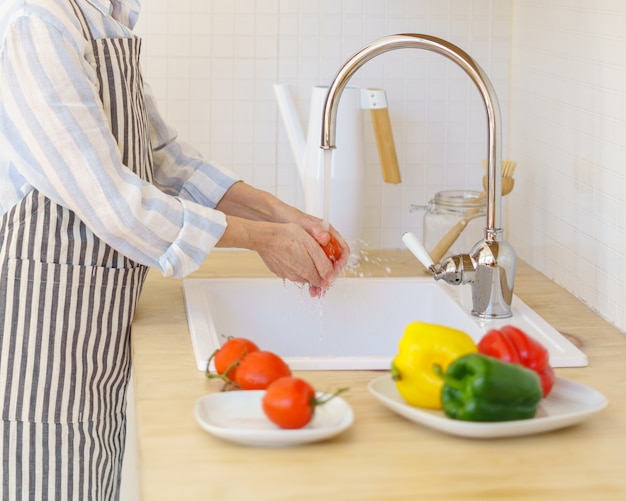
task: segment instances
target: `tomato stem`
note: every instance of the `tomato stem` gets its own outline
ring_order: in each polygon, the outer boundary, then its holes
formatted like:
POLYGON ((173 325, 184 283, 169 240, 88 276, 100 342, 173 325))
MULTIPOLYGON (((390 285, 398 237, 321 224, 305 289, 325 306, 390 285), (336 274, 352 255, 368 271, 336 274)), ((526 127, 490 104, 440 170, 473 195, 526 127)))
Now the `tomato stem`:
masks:
POLYGON ((317 406, 322 405, 333 399, 335 397, 349 390, 349 389, 350 388, 346 387, 345 388, 341 388, 337 390, 332 394, 327 396, 324 398, 315 398, 317 397, 312 398, 311 403, 312 406, 317 406))
POLYGON ((218 351, 218 349, 217 349, 213 351, 213 352, 210 356, 207 361, 206 370, 205 368, 205 373, 210 373, 210 366, 211 362, 215 357, 218 351))
POLYGON ((240 364, 240 360, 236 360, 227 367, 226 371, 222 375, 216 372, 214 373, 210 371, 210 364, 219 350, 220 349, 216 349, 211 355, 208 360, 205 372, 206 379, 220 379, 225 383, 221 391, 226 391, 230 386, 239 387, 237 383, 228 377, 230 370, 240 364))

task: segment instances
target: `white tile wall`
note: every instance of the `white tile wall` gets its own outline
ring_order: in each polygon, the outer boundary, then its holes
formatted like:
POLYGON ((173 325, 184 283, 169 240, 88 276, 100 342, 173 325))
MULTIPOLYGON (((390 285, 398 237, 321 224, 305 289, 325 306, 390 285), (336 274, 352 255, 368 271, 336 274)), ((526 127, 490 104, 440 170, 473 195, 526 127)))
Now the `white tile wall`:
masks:
MULTIPOLYGON (((161 100, 163 112, 186 140, 193 142, 209 159, 231 166, 248 181, 302 208, 303 194, 271 88, 274 82, 291 84, 304 122, 307 118, 310 86, 329 83, 341 63, 364 44, 383 35, 401 32, 425 33, 448 39, 469 52, 490 75, 500 99, 505 127, 504 156, 518 160, 515 189, 507 198, 507 232, 519 255, 596 309, 622 330, 626 329, 625 313, 626 250, 624 152, 626 145, 626 4, 619 0, 395 0, 151 0, 146 2, 138 30, 144 37, 144 64, 146 76, 161 100)), ((368 162, 366 167, 367 199, 362 237, 371 247, 401 248, 400 235, 408 229, 421 233, 421 212, 409 213, 410 204, 425 204, 438 190, 458 188, 480 189, 485 142, 485 118, 478 95, 455 65, 436 55, 406 50, 386 54, 370 62, 355 75, 352 84, 386 88, 404 183, 396 186, 382 184, 372 132, 366 123, 368 162)))
POLYGON ((618 0, 598 0, 591 2, 580 0, 526 0, 515 2, 514 12, 511 121, 510 134, 511 154, 520 160, 520 166, 516 172, 515 196, 510 197, 511 240, 520 255, 538 269, 575 294, 622 330, 626 330, 626 227, 626 4, 618 0))
MULTIPOLYGON (((365 44, 378 37, 401 32, 425 33, 445 38, 471 53, 490 75, 499 93, 505 118, 508 99, 511 2, 506 0, 184 0, 177 2, 151 0, 145 4, 138 30, 144 37, 144 66, 147 80, 161 99, 162 110, 183 137, 198 147, 207 158, 231 166, 250 183, 274 193, 289 202, 303 208, 303 193, 284 128, 280 120, 272 89, 274 83, 288 83, 297 99, 303 124, 307 119, 311 86, 329 83, 343 62, 365 44)), ((365 111, 368 164, 366 168, 366 201, 362 239, 372 247, 401 247, 401 234, 408 229, 421 233, 423 212, 409 213, 410 204, 425 204, 438 190, 460 188, 481 189, 482 160, 486 146, 486 123, 480 97, 464 74, 441 56, 414 50, 390 52, 368 63, 354 77, 351 84, 386 88, 403 179, 402 185, 383 185, 369 117, 365 111)))

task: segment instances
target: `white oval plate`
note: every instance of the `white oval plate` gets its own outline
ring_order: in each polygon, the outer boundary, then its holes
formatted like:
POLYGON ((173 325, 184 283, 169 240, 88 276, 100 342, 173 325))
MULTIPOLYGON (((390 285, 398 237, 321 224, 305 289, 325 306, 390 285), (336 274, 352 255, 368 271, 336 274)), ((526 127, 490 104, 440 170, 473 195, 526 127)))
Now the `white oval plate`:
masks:
POLYGON ((443 412, 414 407, 406 403, 397 390, 395 383, 389 374, 371 381, 368 385, 368 389, 381 403, 409 420, 449 434, 471 438, 490 438, 509 437, 541 433, 577 424, 606 407, 608 402, 605 396, 590 387, 562 378, 557 378, 554 386, 548 397, 541 402, 536 416, 531 419, 495 422, 473 422, 450 419, 443 412))
MULTIPOLYGON (((354 419, 352 408, 340 397, 334 397, 323 405, 316 407, 314 416, 310 423, 303 428, 292 430, 281 429, 270 421, 263 412, 261 402, 264 390, 240 390, 209 394, 199 399, 195 406, 195 415, 200 426, 210 433, 223 439, 245 445, 271 447, 292 446, 327 439, 340 433, 350 427, 354 419)), ((331 395, 318 392, 317 397, 327 397, 331 395)))

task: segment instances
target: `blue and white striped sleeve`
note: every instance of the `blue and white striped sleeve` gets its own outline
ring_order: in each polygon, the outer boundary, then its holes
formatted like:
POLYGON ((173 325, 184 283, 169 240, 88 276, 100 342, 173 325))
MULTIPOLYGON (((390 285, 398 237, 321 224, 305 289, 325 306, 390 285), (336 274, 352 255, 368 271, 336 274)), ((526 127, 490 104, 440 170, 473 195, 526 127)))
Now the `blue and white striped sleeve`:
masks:
POLYGON ((145 100, 151 132, 151 142, 153 149, 154 175, 154 182, 164 191, 201 204, 208 207, 214 207, 231 185, 240 179, 230 169, 207 162, 197 150, 190 145, 177 139, 177 134, 163 119, 159 113, 155 98, 149 86, 145 84, 145 100))
POLYGON ((32 186, 56 202, 73 210, 97 236, 128 257, 140 263, 160 269, 167 276, 184 276, 198 267, 217 243, 226 228, 226 215, 212 208, 234 180, 232 176, 186 154, 175 142, 162 145, 159 179, 165 186, 166 192, 132 174, 121 162, 116 143, 111 133, 96 90, 94 70, 85 59, 86 42, 65 33, 36 17, 19 17, 6 31, 5 43, 0 50, 0 117, 5 144, 10 145, 7 162, 11 165, 14 185, 32 186), (176 170, 181 184, 175 189, 176 170))

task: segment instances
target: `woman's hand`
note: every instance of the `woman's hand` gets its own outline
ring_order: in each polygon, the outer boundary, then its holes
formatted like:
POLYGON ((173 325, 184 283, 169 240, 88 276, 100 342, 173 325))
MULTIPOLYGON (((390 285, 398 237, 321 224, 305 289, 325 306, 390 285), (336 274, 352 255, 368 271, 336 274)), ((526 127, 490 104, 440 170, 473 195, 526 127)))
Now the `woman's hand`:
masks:
POLYGON ((334 280, 343 267, 347 264, 350 254, 350 250, 348 245, 340 234, 331 226, 329 231, 324 230, 322 223, 319 219, 306 215, 308 219, 311 218, 311 222, 301 222, 302 226, 314 239, 319 245, 325 256, 332 265, 334 272, 328 286, 321 288, 310 285, 309 290, 312 297, 320 297, 328 287, 334 280), (324 249, 331 239, 331 235, 339 246, 339 257, 333 261, 324 249))
MULTIPOLYGON (((279 277, 298 283, 308 284, 310 295, 314 297, 321 296, 334 280, 347 259, 343 255, 337 262, 332 263, 323 250, 319 241, 306 230, 297 224, 293 223, 276 223, 253 221, 232 216, 227 216, 228 225, 224 234, 218 243, 219 247, 233 247, 244 248, 256 251, 270 270, 279 277)), ((319 230, 315 235, 322 241, 328 241, 329 233, 319 230)))
POLYGON ((216 208, 227 215, 227 229, 218 243, 218 247, 229 247, 244 248, 256 251, 261 257, 270 270, 278 276, 294 282, 308 284, 311 296, 320 297, 334 280, 341 269, 347 264, 350 252, 348 245, 338 232, 331 226, 329 231, 324 230, 322 221, 287 204, 267 193, 242 183, 236 183, 226 194, 216 208), (341 253, 339 259, 332 263, 321 247, 329 242, 331 233, 340 245, 341 253))
MULTIPOLYGON (((350 253, 350 248, 343 238, 331 225, 328 231, 324 229, 321 220, 313 217, 311 223, 304 222, 301 224, 304 229, 312 235, 315 240, 319 243, 321 247, 325 247, 331 239, 331 235, 339 246, 339 258, 335 260, 334 267, 338 273, 348 262, 350 253)), ((307 215, 310 219, 312 217, 307 215)))
POLYGON ((266 232, 267 239, 257 251, 270 270, 278 276, 297 283, 304 283, 309 285, 309 292, 312 297, 320 297, 336 278, 338 270, 326 255, 316 239, 314 238, 301 227, 293 223, 279 223, 271 225, 273 230, 266 232))

